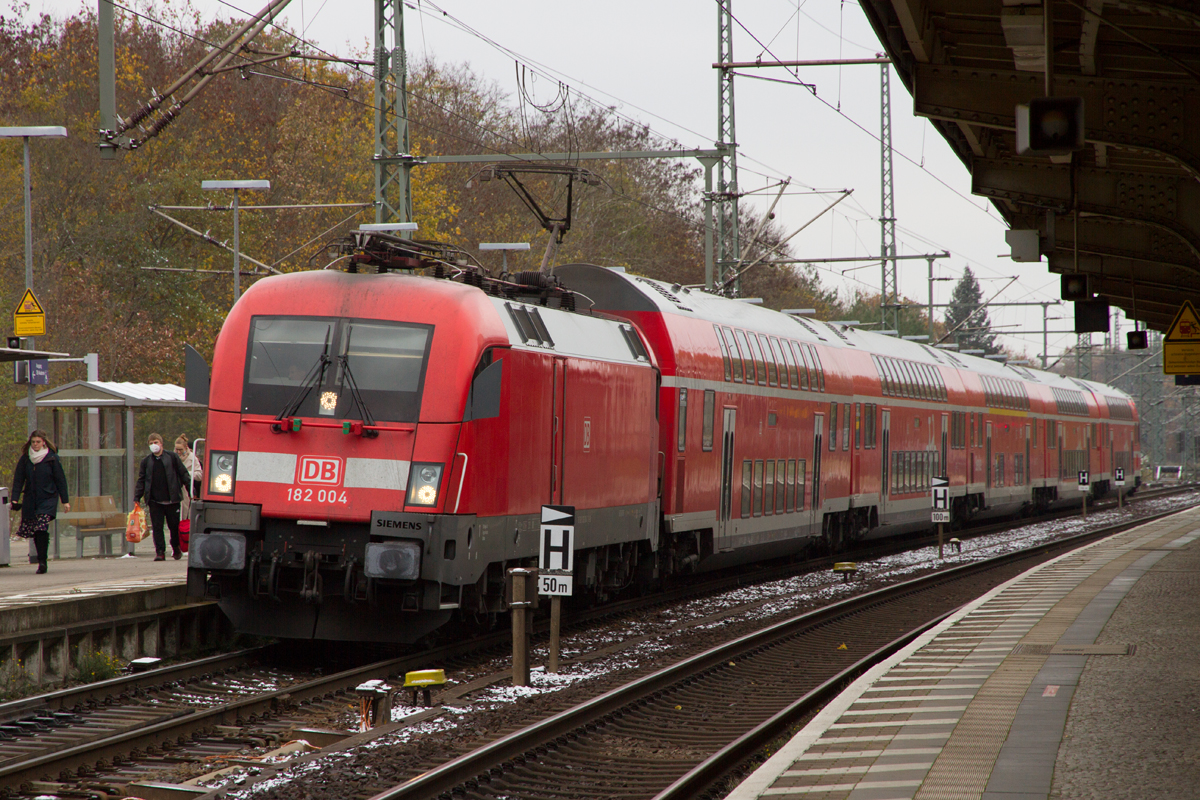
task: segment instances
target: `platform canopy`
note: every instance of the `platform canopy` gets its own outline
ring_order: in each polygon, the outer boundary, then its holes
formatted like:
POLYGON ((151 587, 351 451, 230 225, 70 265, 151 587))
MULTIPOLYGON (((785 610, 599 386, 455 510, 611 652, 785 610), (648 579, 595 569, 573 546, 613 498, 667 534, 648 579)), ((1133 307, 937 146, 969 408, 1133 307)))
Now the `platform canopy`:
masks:
MULTIPOLYGON (((185 388, 172 384, 151 384, 124 382, 75 381, 38 394, 36 402, 38 408, 73 407, 110 407, 115 406, 157 408, 204 409, 206 405, 185 401, 185 388)), ((27 399, 17 400, 18 407, 27 407, 27 399)))
POLYGON ((1038 248, 1051 273, 1086 273, 1090 291, 1156 330, 1166 331, 1185 299, 1200 307, 1200 68, 1196 65, 1200 37, 1200 6, 1193 0, 1050 0, 867 0, 860 4, 913 99, 913 113, 929 119, 970 171, 973 194, 988 198, 1012 230, 1037 231, 1038 248), (1071 155, 1018 154, 1016 107, 1047 95, 1083 98, 1085 148, 1071 155))
POLYGON ((4 347, 0 347, 0 363, 9 362, 24 361, 34 359, 63 358, 71 357, 68 353, 53 352, 34 350, 26 350, 4 347))

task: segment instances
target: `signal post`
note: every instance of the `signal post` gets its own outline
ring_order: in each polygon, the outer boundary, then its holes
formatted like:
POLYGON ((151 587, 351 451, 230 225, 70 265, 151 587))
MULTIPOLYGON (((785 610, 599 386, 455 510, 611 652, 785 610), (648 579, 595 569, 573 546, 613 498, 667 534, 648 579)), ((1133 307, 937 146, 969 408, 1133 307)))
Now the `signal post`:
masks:
POLYGON ((1087 496, 1090 489, 1090 475, 1088 470, 1080 470, 1078 473, 1078 485, 1079 489, 1083 495, 1082 510, 1082 517, 1086 520, 1087 504, 1087 496))
POLYGON ((550 638, 547 668, 547 673, 557 673, 559 668, 560 646, 561 608, 562 597, 573 594, 573 547, 575 520, 575 508, 571 506, 542 506, 541 545, 539 552, 539 569, 538 588, 539 594, 551 596, 550 638))
POLYGON ((939 559, 944 558, 944 524, 952 522, 949 507, 949 481, 947 476, 936 476, 931 479, 932 495, 932 522, 937 523, 938 537, 939 559))

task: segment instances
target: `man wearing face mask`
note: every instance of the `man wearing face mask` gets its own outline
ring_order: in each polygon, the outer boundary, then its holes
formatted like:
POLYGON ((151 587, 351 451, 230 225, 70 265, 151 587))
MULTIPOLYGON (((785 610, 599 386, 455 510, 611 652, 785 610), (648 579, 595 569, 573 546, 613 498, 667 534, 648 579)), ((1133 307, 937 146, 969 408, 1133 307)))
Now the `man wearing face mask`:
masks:
POLYGON ((155 561, 164 561, 166 548, 163 529, 164 519, 169 527, 174 560, 182 557, 179 535, 180 509, 183 489, 189 479, 187 471, 176 453, 164 450, 162 435, 152 432, 148 438, 150 453, 141 463, 135 490, 135 500, 145 499, 149 512, 156 551, 155 561))

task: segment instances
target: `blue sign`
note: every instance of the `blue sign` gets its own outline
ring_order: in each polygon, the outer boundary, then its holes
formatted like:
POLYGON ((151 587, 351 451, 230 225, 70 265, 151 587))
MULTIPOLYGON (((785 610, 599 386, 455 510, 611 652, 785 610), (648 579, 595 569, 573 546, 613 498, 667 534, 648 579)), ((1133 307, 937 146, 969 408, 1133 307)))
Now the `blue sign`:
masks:
POLYGON ((49 363, 47 359, 34 359, 29 361, 30 367, 30 383, 36 385, 49 385, 49 363))

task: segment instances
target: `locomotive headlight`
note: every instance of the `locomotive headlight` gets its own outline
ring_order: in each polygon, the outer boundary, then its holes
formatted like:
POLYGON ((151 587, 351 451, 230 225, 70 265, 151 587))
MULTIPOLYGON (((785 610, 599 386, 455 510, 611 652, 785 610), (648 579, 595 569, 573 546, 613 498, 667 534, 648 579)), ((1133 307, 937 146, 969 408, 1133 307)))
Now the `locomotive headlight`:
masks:
POLYGON ((236 453, 218 451, 214 451, 210 454, 209 475, 209 493, 228 495, 233 493, 235 481, 236 453))
POLYGON ((443 464, 416 463, 412 465, 410 472, 407 496, 407 504, 421 506, 435 506, 437 502, 440 479, 444 468, 443 464))
POLYGON ((338 396, 336 392, 330 391, 326 391, 321 394, 319 401, 319 414, 323 416, 334 415, 338 401, 338 396))

